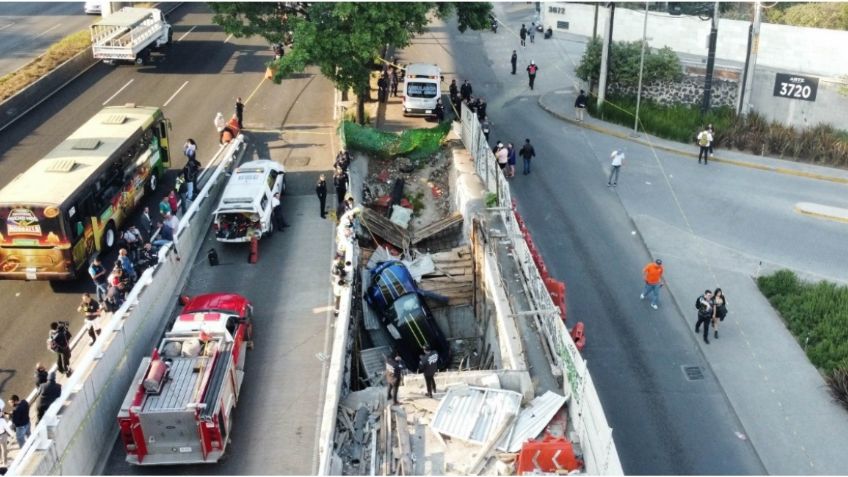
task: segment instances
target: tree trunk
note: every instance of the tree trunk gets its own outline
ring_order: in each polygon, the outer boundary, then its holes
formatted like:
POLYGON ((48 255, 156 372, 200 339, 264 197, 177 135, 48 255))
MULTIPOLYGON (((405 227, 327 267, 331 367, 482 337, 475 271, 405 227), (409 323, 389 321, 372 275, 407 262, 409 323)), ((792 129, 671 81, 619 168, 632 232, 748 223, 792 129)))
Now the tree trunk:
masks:
POLYGON ((366 90, 361 90, 357 96, 357 107, 356 111, 357 121, 360 125, 365 125, 365 103, 367 99, 367 94, 368 88, 364 89, 366 90))

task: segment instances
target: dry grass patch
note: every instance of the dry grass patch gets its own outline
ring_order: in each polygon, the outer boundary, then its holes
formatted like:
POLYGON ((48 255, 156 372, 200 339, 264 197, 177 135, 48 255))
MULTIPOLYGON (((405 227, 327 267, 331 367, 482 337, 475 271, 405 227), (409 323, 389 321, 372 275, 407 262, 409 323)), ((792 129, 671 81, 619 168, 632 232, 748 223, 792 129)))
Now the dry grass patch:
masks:
POLYGON ((45 53, 23 67, 0 78, 0 101, 5 100, 34 82, 80 52, 86 50, 91 46, 89 30, 84 30, 67 36, 51 46, 45 53))

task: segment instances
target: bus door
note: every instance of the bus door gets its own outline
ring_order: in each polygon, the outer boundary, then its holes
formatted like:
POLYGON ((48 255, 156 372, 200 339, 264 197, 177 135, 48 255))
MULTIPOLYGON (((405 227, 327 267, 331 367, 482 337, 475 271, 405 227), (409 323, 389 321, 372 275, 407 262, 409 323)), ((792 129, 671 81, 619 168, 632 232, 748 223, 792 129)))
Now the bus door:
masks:
POLYGON ((91 195, 87 194, 83 199, 70 207, 67 212, 67 220, 69 235, 71 239, 74 266, 77 270, 84 265, 88 259, 95 251, 94 231, 91 214, 91 195))
POLYGON ((162 163, 164 167, 170 167, 170 149, 169 145, 168 132, 171 128, 171 124, 170 120, 164 118, 159 121, 155 129, 156 136, 159 140, 160 149, 162 156, 162 163))

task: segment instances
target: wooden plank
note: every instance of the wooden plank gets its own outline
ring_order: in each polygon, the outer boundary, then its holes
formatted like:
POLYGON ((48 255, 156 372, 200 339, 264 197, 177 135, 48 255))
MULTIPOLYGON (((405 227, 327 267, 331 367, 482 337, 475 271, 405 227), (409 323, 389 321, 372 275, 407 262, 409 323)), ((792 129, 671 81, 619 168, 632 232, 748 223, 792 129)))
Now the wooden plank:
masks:
POLYGON ((485 466, 485 464, 496 445, 506 433, 511 428, 516 417, 516 413, 508 413, 495 434, 486 443, 474 460, 469 466, 466 472, 467 475, 478 475, 485 466))
POLYGON ((395 420, 398 439, 398 443, 400 450, 400 466, 399 470, 401 475, 416 475, 413 466, 413 462, 411 456, 411 446, 408 428, 408 424, 406 414, 402 407, 398 407, 393 410, 395 414, 395 420))

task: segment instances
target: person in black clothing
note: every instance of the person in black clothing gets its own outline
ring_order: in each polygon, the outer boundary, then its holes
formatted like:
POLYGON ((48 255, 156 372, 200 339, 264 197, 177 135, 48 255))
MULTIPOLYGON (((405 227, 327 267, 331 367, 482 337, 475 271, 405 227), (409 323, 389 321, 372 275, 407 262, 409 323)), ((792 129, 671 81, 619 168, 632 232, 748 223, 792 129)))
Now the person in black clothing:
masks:
POLYGON ((338 167, 333 177, 334 187, 336 192, 338 204, 342 204, 347 190, 347 174, 338 167))
POLYGON ((334 165, 337 168, 341 168, 342 171, 346 172, 350 165, 351 161, 351 157, 348 151, 340 151, 337 156, 334 165))
POLYGON ((439 357, 438 352, 431 350, 429 346, 425 345, 423 348, 424 354, 420 356, 419 369, 423 371, 427 390, 427 396, 431 398, 436 391, 436 385, 434 377, 437 370, 439 357))
POLYGON ((444 115, 445 113, 443 104, 441 98, 439 98, 436 105, 435 112, 436 118, 439 123, 441 123, 444 119, 444 115))
POLYGON ((91 339, 90 345, 93 345, 96 341, 97 337, 100 333, 100 330, 97 325, 97 321, 101 315, 101 306, 96 300, 92 299, 89 293, 83 293, 81 303, 77 310, 85 316, 85 327, 89 336, 91 339))
POLYGON ((48 380, 42 384, 39 389, 39 401, 37 409, 37 419, 40 421, 52 403, 61 396, 62 390, 62 386, 56 382, 56 372, 51 372, 48 377, 48 380))
POLYGON ((467 81, 469 80, 465 80, 460 88, 460 96, 462 101, 468 101, 471 97, 473 90, 472 85, 467 81))
POLYGON ((326 204, 327 188, 325 176, 324 174, 320 174, 318 181, 315 188, 315 191, 318 197, 320 206, 320 216, 323 220, 326 218, 326 210, 325 208, 326 204))
POLYGON ((72 370, 70 367, 71 353, 70 340, 72 335, 68 329, 68 322, 53 322, 50 324, 49 343, 50 350, 55 352, 57 357, 57 368, 60 373, 65 373, 69 378, 72 374, 72 370))
POLYGON ((274 194, 272 202, 273 206, 272 213, 272 220, 274 225, 274 229, 278 231, 283 231, 283 229, 289 227, 289 224, 285 221, 282 207, 280 197, 280 193, 278 192, 274 194))
POLYGON ((189 158, 187 163, 182 172, 188 188, 186 195, 189 201, 194 200, 197 189, 197 181, 201 164, 200 162, 193 158, 189 158))
POLYGON ((456 83, 456 79, 453 79, 449 87, 449 89, 450 99, 452 103, 456 103, 456 99, 458 96, 458 87, 456 83))
POLYGON ((530 174, 530 163, 532 158, 535 157, 535 151, 533 147, 530 143, 530 139, 525 139, 525 143, 522 148, 518 153, 523 159, 524 167, 523 172, 524 176, 530 174))
POLYGON ((400 355, 396 353, 393 357, 387 357, 386 360, 385 378, 387 383, 387 400, 391 399, 395 405, 399 404, 398 395, 399 386, 402 385, 402 376, 403 368, 400 355))
POLYGON ((238 97, 235 104, 235 112, 239 128, 239 129, 243 129, 243 118, 244 104, 241 97, 238 97))
POLYGON ((487 104, 484 98, 480 97, 477 101, 476 113, 479 121, 483 121, 487 116, 486 112, 487 104))
POLYGON ((35 387, 38 388, 44 383, 48 381, 48 373, 46 368, 40 363, 36 363, 36 369, 34 374, 35 382, 35 387))
POLYGON ((529 84, 530 89, 533 90, 535 81, 536 75, 538 71, 538 67, 533 60, 530 64, 526 69, 528 74, 529 84))
POLYGON ((520 38, 520 42, 521 46, 526 46, 526 37, 528 32, 527 29, 523 23, 519 32, 520 38))
POLYGON ((695 328, 695 332, 698 333, 702 324, 704 328, 703 333, 703 339, 706 344, 709 344, 708 333, 710 325, 714 315, 714 302, 712 292, 711 290, 705 290, 704 294, 697 299, 696 303, 696 307, 698 311, 697 316, 697 320, 695 328))
POLYGON ((712 322, 714 333, 714 339, 719 339, 718 333, 719 323, 724 320, 728 312, 727 307, 727 301, 721 288, 716 288, 713 294, 714 308, 714 317, 712 318, 712 322))
POLYGON ((14 394, 11 396, 10 403, 13 408, 11 415, 11 420, 16 432, 16 439, 20 449, 23 447, 27 439, 30 435, 30 407, 28 402, 24 399, 22 400, 18 395, 14 394))
POLYGON ((513 50, 510 61, 511 63, 511 74, 514 75, 516 74, 517 60, 518 59, 516 50, 513 50))
POLYGON ((390 84, 391 94, 394 98, 398 96, 398 89, 400 78, 396 67, 392 67, 391 73, 390 84))
POLYGON ((586 109, 588 100, 584 90, 581 89, 576 99, 574 104, 576 117, 576 120, 582 122, 584 119, 584 113, 586 109))
POLYGON ((378 80, 377 84, 378 86, 378 102, 383 103, 387 102, 388 92, 388 87, 389 87, 387 75, 383 73, 378 80))

